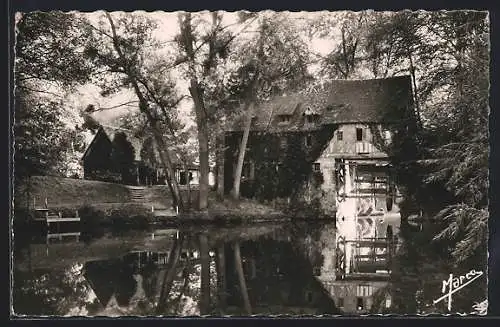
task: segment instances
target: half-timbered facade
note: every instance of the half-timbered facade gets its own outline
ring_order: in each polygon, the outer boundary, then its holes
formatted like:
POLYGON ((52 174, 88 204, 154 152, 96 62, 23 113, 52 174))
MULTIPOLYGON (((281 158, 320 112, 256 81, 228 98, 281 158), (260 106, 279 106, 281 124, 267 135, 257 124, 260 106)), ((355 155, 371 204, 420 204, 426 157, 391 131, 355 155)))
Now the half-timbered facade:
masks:
MULTIPOLYGON (((346 274, 384 272, 392 250, 388 247, 390 237, 399 226, 399 194, 392 175, 389 155, 385 149, 392 142, 394 126, 414 124, 413 100, 410 76, 401 76, 392 78, 365 80, 340 80, 332 81, 319 90, 275 98, 260 105, 257 109, 250 133, 245 159, 242 182, 243 195, 252 196, 266 194, 268 198, 279 197, 296 197, 292 202, 301 201, 318 204, 324 212, 332 213, 337 222, 338 278, 346 274)), ((239 144, 243 130, 241 122, 236 122, 226 133, 225 187, 231 189, 239 144)))

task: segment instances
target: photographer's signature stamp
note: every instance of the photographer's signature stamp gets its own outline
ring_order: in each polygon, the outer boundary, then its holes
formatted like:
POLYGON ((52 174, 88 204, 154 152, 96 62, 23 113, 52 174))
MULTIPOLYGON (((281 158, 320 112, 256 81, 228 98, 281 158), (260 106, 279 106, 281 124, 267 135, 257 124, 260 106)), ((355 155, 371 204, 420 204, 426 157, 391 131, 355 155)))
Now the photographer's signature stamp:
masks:
POLYGON ((450 274, 448 280, 443 280, 442 285, 442 293, 446 294, 432 302, 435 304, 445 299, 448 299, 448 311, 451 311, 452 298, 452 294, 458 291, 483 275, 484 273, 481 271, 472 270, 466 274, 454 277, 453 274, 450 274))

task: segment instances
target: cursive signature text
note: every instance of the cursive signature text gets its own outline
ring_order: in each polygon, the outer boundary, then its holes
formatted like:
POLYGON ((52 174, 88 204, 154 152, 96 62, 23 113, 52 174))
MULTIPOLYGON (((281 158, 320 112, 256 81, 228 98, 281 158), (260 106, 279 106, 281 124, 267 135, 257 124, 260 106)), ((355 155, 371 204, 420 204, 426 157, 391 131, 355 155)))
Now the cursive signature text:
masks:
POLYGON ((436 300, 432 301, 435 304, 445 299, 448 299, 448 311, 451 311, 452 298, 452 294, 458 291, 472 282, 483 275, 482 271, 472 270, 466 274, 454 277, 453 274, 450 274, 448 279, 442 281, 442 293, 446 294, 436 300))

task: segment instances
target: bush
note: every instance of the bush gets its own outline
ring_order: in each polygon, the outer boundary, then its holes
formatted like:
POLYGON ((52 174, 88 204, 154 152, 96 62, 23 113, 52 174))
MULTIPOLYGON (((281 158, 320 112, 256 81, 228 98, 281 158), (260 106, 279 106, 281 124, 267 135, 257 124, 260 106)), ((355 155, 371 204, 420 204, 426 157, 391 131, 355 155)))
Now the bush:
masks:
POLYGON ((122 177, 120 173, 113 172, 109 171, 94 171, 89 175, 92 179, 106 182, 115 183, 121 183, 122 181, 122 177))
POLYGON ((145 228, 154 220, 154 216, 150 211, 143 207, 139 205, 126 205, 118 208, 114 208, 108 213, 108 217, 111 223, 115 227, 124 227, 125 225, 130 226, 141 228, 145 228))
POLYGON ((106 220, 106 213, 93 207, 89 205, 84 205, 78 209, 78 213, 81 219, 81 223, 85 228, 89 228, 96 227, 106 220))

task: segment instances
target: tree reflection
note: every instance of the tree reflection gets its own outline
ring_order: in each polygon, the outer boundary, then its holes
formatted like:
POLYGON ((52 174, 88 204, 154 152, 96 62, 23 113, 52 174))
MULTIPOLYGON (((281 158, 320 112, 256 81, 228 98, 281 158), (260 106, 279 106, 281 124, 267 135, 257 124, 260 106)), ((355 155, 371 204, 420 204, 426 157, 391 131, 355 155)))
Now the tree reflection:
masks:
POLYGON ((98 301, 92 289, 81 272, 84 265, 77 263, 67 269, 58 272, 52 271, 39 271, 28 274, 20 271, 15 271, 14 288, 14 312, 17 314, 34 315, 92 315, 96 313, 99 307, 98 301))
POLYGON ((173 246, 170 252, 168 260, 168 270, 164 278, 159 300, 156 311, 156 314, 162 314, 165 310, 167 303, 167 299, 170 293, 174 279, 176 276, 177 265, 182 248, 182 245, 185 237, 182 232, 179 237, 175 241, 173 246))
POLYGON ((314 277, 311 259, 321 257, 321 249, 313 250, 315 241, 299 246, 295 243, 301 243, 307 233, 290 237, 289 231, 282 228, 279 232, 260 226, 254 229, 250 227, 219 229, 214 233, 208 230, 181 231, 158 248, 131 252, 123 256, 109 259, 87 261, 84 265, 76 265, 59 274, 51 271, 30 275, 26 273, 16 272, 16 289, 15 306, 16 312, 38 315, 139 316, 186 316, 231 314, 235 315, 297 313, 336 313, 335 305, 321 284, 314 277))
POLYGON ((244 307, 247 314, 250 315, 252 311, 247 288, 244 274, 243 270, 242 261, 240 250, 240 244, 237 240, 233 245, 234 251, 234 258, 235 266, 237 273, 239 283, 239 287, 243 301, 244 307))

